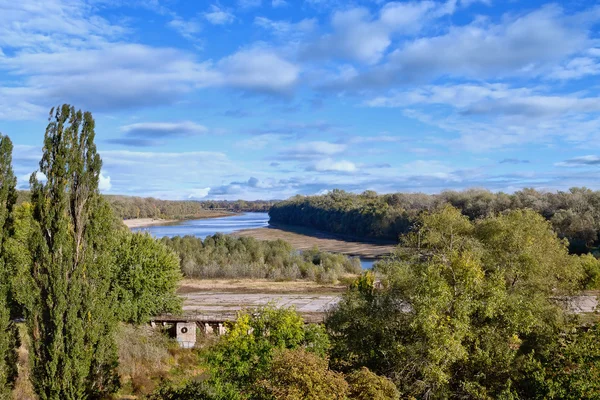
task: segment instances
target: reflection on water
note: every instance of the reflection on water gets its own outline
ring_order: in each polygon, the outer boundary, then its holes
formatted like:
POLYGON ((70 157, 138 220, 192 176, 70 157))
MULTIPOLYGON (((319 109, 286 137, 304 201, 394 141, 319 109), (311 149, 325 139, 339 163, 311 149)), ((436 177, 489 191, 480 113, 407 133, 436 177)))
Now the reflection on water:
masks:
POLYGON ((268 226, 269 217, 267 213, 245 213, 226 217, 208 219, 190 220, 185 221, 172 225, 155 226, 132 229, 134 231, 141 231, 150 233, 153 236, 158 238, 190 235, 204 239, 209 236, 219 233, 227 234, 246 229, 251 229, 264 227, 268 226))
MULTIPOLYGON (((153 236, 158 238, 190 235, 204 239, 217 233, 230 234, 241 230, 267 227, 269 219, 268 213, 246 213, 225 217, 208 219, 190 220, 183 221, 172 225, 162 225, 131 229, 135 232, 147 232, 153 236)), ((361 259, 360 260, 363 269, 371 269, 376 260, 372 259, 361 259)))
POLYGON ((373 266, 377 260, 373 259, 366 259, 360 258, 362 269, 372 269, 373 266))

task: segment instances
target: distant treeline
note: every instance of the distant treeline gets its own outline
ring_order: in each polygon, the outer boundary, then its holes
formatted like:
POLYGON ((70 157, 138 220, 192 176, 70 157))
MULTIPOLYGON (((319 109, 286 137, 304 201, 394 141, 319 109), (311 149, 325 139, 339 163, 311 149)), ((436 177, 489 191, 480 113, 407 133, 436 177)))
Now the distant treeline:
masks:
POLYGON ((588 251, 597 244, 600 227, 600 191, 595 191, 585 188, 573 188, 565 192, 543 192, 532 189, 524 189, 513 194, 495 193, 485 190, 474 189, 463 191, 446 191, 436 195, 399 193, 380 195, 372 191, 367 191, 361 194, 354 194, 339 190, 334 190, 328 194, 317 196, 297 196, 274 205, 269 213, 272 223, 306 226, 330 232, 367 238, 398 240, 399 236, 412 230, 418 215, 424 211, 436 209, 444 204, 451 204, 471 219, 477 219, 511 210, 527 208, 535 210, 549 220, 559 236, 569 240, 571 252, 581 253, 588 251))
MULTIPOLYGON (((275 202, 273 201, 246 201, 242 200, 232 201, 219 201, 215 200, 201 201, 181 201, 161 200, 153 198, 148 198, 114 195, 105 195, 106 198, 110 204, 115 214, 122 219, 147 218, 184 219, 198 217, 198 216, 205 217, 207 211, 251 212, 267 212, 275 202)), ((28 200, 30 195, 28 191, 20 191, 18 204, 28 200)))
POLYGON ((278 280, 289 280, 302 279, 326 283, 334 283, 347 274, 356 274, 362 272, 359 258, 350 258, 344 255, 325 252, 314 249, 300 252, 296 250, 288 243, 282 240, 270 241, 262 241, 249 237, 238 238, 220 234, 207 237, 204 241, 192 236, 165 238, 160 240, 177 253, 180 258, 182 271, 185 277, 202 279, 215 278, 260 278, 278 280))

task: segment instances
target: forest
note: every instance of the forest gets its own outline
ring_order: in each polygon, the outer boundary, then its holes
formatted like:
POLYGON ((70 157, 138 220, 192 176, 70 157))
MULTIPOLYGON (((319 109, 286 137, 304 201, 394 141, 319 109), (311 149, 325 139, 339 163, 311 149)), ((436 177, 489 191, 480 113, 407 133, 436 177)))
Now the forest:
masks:
POLYGON ((192 236, 165 238, 161 239, 162 243, 179 255, 182 272, 185 277, 199 279, 224 278, 248 278, 282 280, 295 280, 300 279, 314 281, 321 283, 335 283, 345 276, 359 274, 361 270, 361 264, 359 258, 350 258, 344 255, 325 252, 315 249, 307 250, 300 252, 296 250, 288 243, 282 240, 270 241, 263 241, 248 237, 237 238, 232 236, 217 234, 203 240, 192 236))
MULTIPOLYGON (((206 217, 208 212, 267 212, 276 201, 246 201, 242 200, 232 201, 206 200, 208 201, 194 201, 190 200, 186 201, 161 200, 153 198, 147 198, 131 196, 115 195, 103 195, 112 208, 115 215, 121 219, 149 218, 162 219, 190 219, 202 217, 206 217)), ((30 200, 30 191, 18 191, 18 196, 17 205, 30 200)))
POLYGON ((149 399, 237 399, 241 400, 308 399, 391 399, 600 399, 600 325, 596 322, 585 322, 570 311, 564 299, 600 285, 600 263, 593 255, 569 255, 566 241, 559 238, 548 221, 533 210, 517 210, 472 221, 451 205, 418 215, 416 229, 401 239, 408 247, 399 247, 396 253, 377 265, 375 271, 367 271, 352 283, 338 304, 328 314, 323 325, 305 325, 295 310, 270 307, 243 311, 229 326, 226 334, 214 341, 205 342, 197 351, 196 366, 207 372, 204 379, 163 382, 151 392, 149 399))
POLYGON ((571 251, 579 254, 594 250, 598 243, 598 233, 600 229, 600 191, 595 191, 585 188, 573 188, 568 191, 542 192, 531 189, 523 189, 512 194, 496 193, 481 189, 473 189, 462 191, 445 191, 439 194, 429 195, 421 193, 400 193, 380 195, 372 191, 366 191, 360 194, 349 193, 341 190, 334 190, 327 194, 318 196, 297 196, 273 205, 269 213, 272 224, 300 225, 338 234, 363 238, 392 240, 397 241, 403 235, 414 229, 420 214, 425 211, 431 211, 445 204, 449 204, 459 209, 466 216, 473 220, 518 209, 532 209, 551 222, 553 228, 561 238, 568 238, 571 251))

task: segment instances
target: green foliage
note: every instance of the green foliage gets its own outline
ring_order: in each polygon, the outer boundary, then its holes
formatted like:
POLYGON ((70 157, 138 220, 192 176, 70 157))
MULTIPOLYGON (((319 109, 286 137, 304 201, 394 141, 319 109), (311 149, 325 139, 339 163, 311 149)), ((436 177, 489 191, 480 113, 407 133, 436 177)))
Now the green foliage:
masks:
POLYGON ((115 391, 119 385, 116 372, 117 356, 114 341, 114 298, 109 291, 112 275, 114 236, 110 234, 113 220, 110 208, 98 194, 98 182, 102 164, 94 143, 94 120, 89 112, 76 111, 70 106, 64 105, 50 114, 50 121, 46 131, 40 170, 47 178, 45 184, 37 180, 35 172, 31 178, 33 213, 33 224, 29 247, 32 262, 29 266, 29 273, 22 277, 24 306, 31 342, 32 382, 39 398, 45 400, 99 398, 115 391))
POLYGON ((527 360, 525 369, 527 373, 519 383, 527 398, 536 399, 562 399, 566 400, 587 399, 600 399, 600 325, 596 325, 590 328, 581 328, 562 336, 540 352, 529 356, 527 360))
POLYGON ((583 275, 580 257, 569 256, 566 243, 557 238, 549 222, 533 211, 515 211, 473 223, 452 207, 443 207, 436 212, 422 214, 418 221, 419 230, 403 239, 411 248, 378 265, 377 270, 386 272, 384 287, 378 291, 350 290, 326 323, 332 338, 332 363, 342 370, 352 370, 363 366, 391 378, 405 396, 499 398, 518 394, 512 383, 521 376, 520 365, 544 343, 553 341, 569 323, 569 317, 552 297, 570 294, 580 285, 583 275))
POLYGON ((580 256, 580 260, 584 276, 582 283, 582 288, 590 290, 596 290, 600 289, 600 260, 589 254, 580 256))
POLYGON ((349 384, 349 396, 351 399, 362 400, 400 400, 400 394, 392 381, 384 377, 375 374, 364 367, 347 375, 346 380, 349 384))
POLYGON ((16 201, 16 180, 12 168, 12 155, 13 145, 8 137, 0 135, 0 399, 10 398, 11 391, 17 374, 16 362, 17 330, 11 322, 11 315, 14 311, 11 294, 12 290, 12 271, 7 259, 6 249, 13 223, 12 216, 12 211, 16 201))
POLYGON ((242 400, 248 398, 240 393, 232 384, 226 384, 219 381, 212 381, 208 382, 192 382, 180 387, 164 386, 155 391, 152 395, 147 398, 150 400, 242 400))
POLYGON ((327 360, 301 349, 294 350, 278 350, 275 355, 265 378, 258 382, 255 388, 256 394, 253 398, 269 400, 341 400, 346 399, 348 391, 348 385, 342 374, 329 370, 327 360))
POLYGON ((181 309, 181 300, 176 293, 181 275, 178 257, 163 244, 157 241, 147 234, 133 233, 124 231, 118 233, 118 244, 116 250, 116 268, 111 290, 115 293, 117 300, 117 313, 121 321, 137 324, 145 322, 151 317, 165 313, 178 313, 181 309))
POLYGON ((267 212, 274 202, 270 201, 219 201, 215 200, 207 201, 178 201, 160 200, 152 198, 146 198, 110 195, 106 197, 116 215, 122 219, 147 218, 183 219, 206 215, 207 211, 211 211, 215 210, 222 211, 240 212, 244 211, 249 212, 267 212))
POLYGON ((315 248, 300 253, 288 243, 281 240, 271 241, 262 241, 249 237, 242 237, 238 238, 226 235, 217 234, 208 237, 203 241, 199 238, 190 236, 169 238, 163 238, 162 242, 175 251, 179 256, 183 272, 186 277, 203 279, 212 278, 263 278, 277 280, 291 280, 298 279, 315 280, 321 282, 334 282, 344 275, 350 273, 355 274, 361 271, 360 260, 353 258, 349 258, 345 255, 322 252, 315 248))
POLYGON ((378 195, 369 191, 359 195, 336 190, 322 196, 297 196, 274 205, 270 211, 271 223, 306 226, 334 233, 369 238, 397 240, 399 236, 410 233, 422 212, 434 210, 445 204, 449 204, 458 209, 471 220, 479 219, 512 210, 528 208, 537 212, 552 223, 553 228, 561 238, 568 238, 571 251, 575 253, 585 253, 598 243, 598 233, 600 229, 600 191, 594 191, 584 188, 573 188, 565 192, 539 192, 532 189, 524 189, 513 194, 495 193, 486 190, 472 189, 460 192, 448 191, 435 195, 397 193, 393 194, 378 195))
POLYGON ((303 348, 318 355, 324 356, 329 346, 328 338, 322 327, 314 326, 307 328, 301 316, 294 309, 276 308, 270 305, 259 309, 250 310, 240 313, 235 323, 230 325, 227 332, 209 353, 208 359, 213 371, 213 375, 225 381, 235 383, 241 388, 246 388, 258 379, 263 378, 271 363, 275 350, 303 348))

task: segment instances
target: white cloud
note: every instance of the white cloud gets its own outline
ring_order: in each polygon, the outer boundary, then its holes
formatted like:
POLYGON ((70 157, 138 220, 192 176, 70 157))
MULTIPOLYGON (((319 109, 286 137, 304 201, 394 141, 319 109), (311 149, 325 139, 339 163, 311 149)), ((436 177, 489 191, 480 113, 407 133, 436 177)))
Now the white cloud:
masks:
POLYGON ((257 16, 254 20, 254 24, 264 29, 271 31, 274 35, 283 36, 290 36, 298 38, 317 29, 317 20, 314 18, 307 18, 295 23, 280 20, 276 21, 262 16, 257 16))
POLYGON ((111 177, 107 175, 106 177, 102 172, 99 177, 99 190, 104 193, 110 191, 112 187, 111 181, 111 177))
POLYGON ((306 169, 310 171, 327 172, 344 172, 349 173, 358 171, 355 164, 349 161, 344 160, 338 161, 328 158, 326 159, 319 160, 312 164, 306 169))
POLYGON ((287 6, 289 4, 284 0, 272 0, 271 4, 273 5, 271 6, 275 8, 287 6))
POLYGON ((346 145, 342 144, 326 142, 327 141, 312 141, 314 142, 300 143, 286 149, 281 153, 281 158, 287 158, 304 159, 317 158, 323 156, 332 156, 341 153, 346 150, 346 145))
POLYGON ((450 84, 446 85, 430 85, 410 91, 402 92, 397 92, 389 96, 380 96, 367 101, 366 104, 371 107, 406 107, 414 105, 432 105, 441 104, 458 110, 463 114, 473 115, 492 114, 521 115, 529 117, 543 117, 560 115, 572 113, 591 113, 600 112, 600 97, 581 97, 580 93, 569 95, 560 95, 546 94, 535 88, 513 88, 505 84, 450 84))
POLYGON ((570 60, 563 65, 554 68, 547 78, 561 80, 578 79, 590 76, 600 75, 600 60, 589 57, 577 57, 570 60))
POLYGON ((210 10, 204 13, 205 18, 211 23, 215 25, 223 25, 232 23, 235 19, 235 16, 230 12, 216 5, 211 5, 210 10))
MULTIPOLYGON (((340 78, 328 86, 335 88, 378 88, 398 84, 421 82, 441 77, 451 77, 478 79, 492 78, 497 79, 514 76, 537 76, 548 73, 548 70, 559 62, 588 49, 591 43, 589 28, 593 19, 582 17, 584 13, 575 15, 568 15, 558 6, 550 5, 524 15, 505 15, 499 23, 495 23, 488 19, 481 17, 466 25, 450 26, 447 33, 431 37, 421 37, 411 41, 405 41, 388 55, 384 63, 361 73, 351 80, 340 78)), ((368 51, 371 60, 379 60, 384 47, 383 43, 378 51, 368 51)))
POLYGON ((393 35, 398 34, 416 34, 431 20, 454 12, 454 1, 450 0, 445 3, 438 3, 431 1, 409 2, 391 2, 384 5, 377 16, 373 16, 367 8, 352 8, 347 10, 334 12, 331 21, 333 32, 322 37, 316 42, 306 47, 303 54, 308 58, 330 58, 332 55, 369 64, 375 64, 381 59, 391 44, 393 35))
POLYGON ((187 199, 202 199, 208 196, 209 193, 211 189, 210 187, 195 189, 188 191, 187 199))
POLYGON ((168 23, 168 26, 175 30, 177 32, 183 37, 188 40, 196 42, 198 41, 197 35, 201 32, 202 28, 201 24, 196 20, 192 19, 190 20, 186 20, 178 16, 177 16, 168 23))
POLYGON ((217 70, 223 74, 223 79, 225 84, 238 88, 255 90, 269 92, 283 92, 292 88, 297 82, 299 77, 300 71, 299 67, 290 62, 285 60, 273 51, 268 49, 254 48, 255 49, 242 50, 221 60, 217 65, 217 70))

